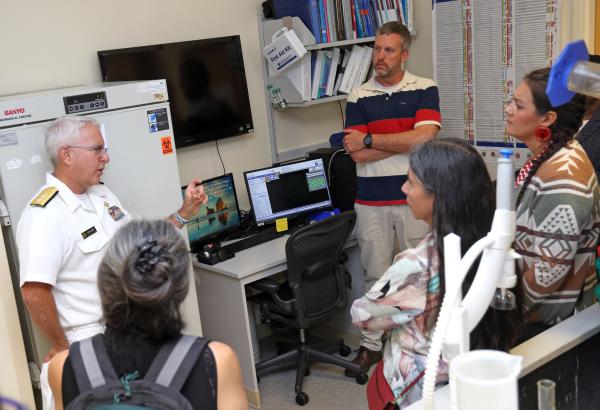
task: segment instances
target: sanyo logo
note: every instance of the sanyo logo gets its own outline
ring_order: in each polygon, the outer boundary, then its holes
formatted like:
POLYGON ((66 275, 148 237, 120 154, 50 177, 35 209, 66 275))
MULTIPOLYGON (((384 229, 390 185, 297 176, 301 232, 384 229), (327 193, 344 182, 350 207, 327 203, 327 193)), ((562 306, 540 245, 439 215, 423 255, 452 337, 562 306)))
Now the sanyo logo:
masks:
POLYGON ((5 110, 4 113, 5 116, 17 115, 18 114, 23 114, 25 113, 25 109, 23 108, 14 108, 16 109, 5 110))

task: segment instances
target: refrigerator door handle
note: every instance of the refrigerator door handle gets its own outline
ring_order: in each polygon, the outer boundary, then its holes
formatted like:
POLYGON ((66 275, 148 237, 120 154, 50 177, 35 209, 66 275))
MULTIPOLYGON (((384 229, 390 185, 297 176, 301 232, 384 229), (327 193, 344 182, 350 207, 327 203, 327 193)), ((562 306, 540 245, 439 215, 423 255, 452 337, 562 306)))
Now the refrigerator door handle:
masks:
POLYGON ((10 226, 11 224, 10 216, 7 208, 3 200, 0 199, 0 222, 2 226, 10 226))

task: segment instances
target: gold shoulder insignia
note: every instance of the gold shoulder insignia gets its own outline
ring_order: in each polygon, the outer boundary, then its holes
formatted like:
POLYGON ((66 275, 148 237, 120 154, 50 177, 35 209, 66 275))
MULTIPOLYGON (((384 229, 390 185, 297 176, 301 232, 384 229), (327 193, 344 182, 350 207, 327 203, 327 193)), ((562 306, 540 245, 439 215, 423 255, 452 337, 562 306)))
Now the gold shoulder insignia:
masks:
POLYGON ((31 206, 45 207, 56 195, 58 193, 58 189, 52 186, 46 188, 39 193, 30 203, 31 206))

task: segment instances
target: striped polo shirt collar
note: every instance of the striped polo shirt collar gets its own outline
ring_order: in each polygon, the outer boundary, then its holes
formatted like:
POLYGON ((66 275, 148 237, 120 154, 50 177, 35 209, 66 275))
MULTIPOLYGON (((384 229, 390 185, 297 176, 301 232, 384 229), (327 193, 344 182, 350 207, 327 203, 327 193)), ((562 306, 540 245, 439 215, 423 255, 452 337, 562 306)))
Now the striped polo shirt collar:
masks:
POLYGON ((385 87, 375 80, 375 76, 371 77, 371 78, 368 82, 364 84, 363 89, 367 91, 382 93, 392 94, 401 90, 410 84, 415 84, 418 80, 416 76, 405 70, 404 75, 401 81, 397 84, 393 86, 389 87, 385 87))

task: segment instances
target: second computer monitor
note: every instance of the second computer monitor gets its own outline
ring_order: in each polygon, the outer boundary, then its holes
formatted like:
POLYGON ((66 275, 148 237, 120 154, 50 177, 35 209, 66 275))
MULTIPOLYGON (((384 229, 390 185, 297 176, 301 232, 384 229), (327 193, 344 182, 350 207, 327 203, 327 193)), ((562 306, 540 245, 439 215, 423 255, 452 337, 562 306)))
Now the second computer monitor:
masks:
MULTIPOLYGON (((190 218, 190 222, 186 226, 193 252, 199 245, 216 240, 220 240, 224 235, 233 231, 239 229, 241 221, 232 173, 223 175, 203 181, 204 191, 208 199, 207 203, 201 205, 197 214, 190 218)), ((182 187, 182 195, 185 195, 185 187, 182 187)))
POLYGON ((271 222, 281 218, 288 218, 312 211, 330 207, 331 203, 323 161, 320 158, 257 170, 244 172, 248 192, 256 224, 260 225, 271 222))

